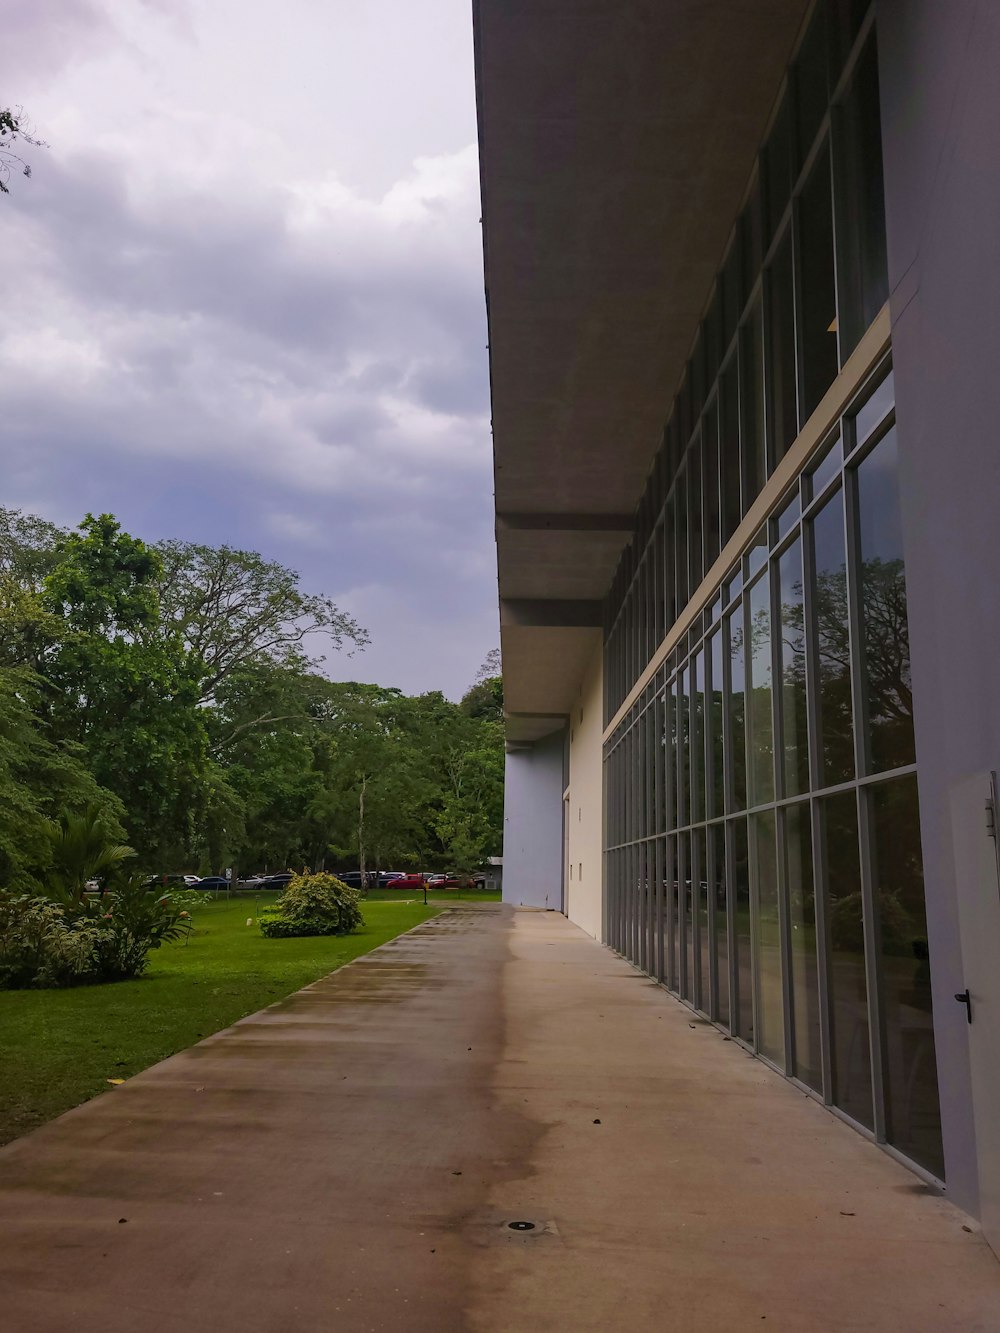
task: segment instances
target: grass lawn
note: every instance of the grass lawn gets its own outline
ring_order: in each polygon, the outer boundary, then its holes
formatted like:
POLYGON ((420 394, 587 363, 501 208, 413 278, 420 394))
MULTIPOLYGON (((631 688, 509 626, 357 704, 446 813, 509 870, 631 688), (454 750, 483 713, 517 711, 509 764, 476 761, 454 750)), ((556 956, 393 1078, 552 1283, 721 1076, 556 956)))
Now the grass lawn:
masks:
MULTIPOLYGON (((469 890, 437 890, 429 889, 427 896, 429 904, 452 904, 458 902, 471 901, 500 903, 502 899, 501 891, 469 890)), ((422 891, 410 889, 406 891, 393 890, 389 887, 368 890, 366 902, 393 902, 397 903, 423 901, 422 891)))
POLYGON ((350 936, 266 941, 246 920, 256 909, 252 900, 206 902, 194 912, 195 928, 187 942, 168 944, 151 954, 148 972, 138 980, 62 990, 0 991, 0 1143, 4 1143, 109 1088, 107 1079, 124 1079, 277 1000, 437 914, 439 906, 373 900, 363 906, 366 925, 350 936))

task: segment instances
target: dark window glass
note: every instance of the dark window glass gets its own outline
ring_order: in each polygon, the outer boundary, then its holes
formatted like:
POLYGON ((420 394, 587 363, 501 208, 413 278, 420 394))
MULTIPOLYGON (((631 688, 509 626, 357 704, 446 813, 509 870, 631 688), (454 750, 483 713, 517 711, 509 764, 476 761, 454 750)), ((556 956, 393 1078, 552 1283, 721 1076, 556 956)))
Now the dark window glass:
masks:
POLYGON ((931 979, 925 910, 917 787, 914 776, 877 785, 872 792, 874 897, 880 944, 881 993, 883 1008, 887 1140, 940 1178, 944 1172, 931 993, 931 979))
POLYGON ((712 299, 704 323, 704 329, 706 356, 706 376, 709 387, 714 382, 720 367, 723 353, 722 334, 721 283, 717 282, 713 291, 712 299))
POLYGON ((667 822, 665 827, 669 830, 676 828, 677 798, 676 792, 678 747, 676 702, 673 681, 666 688, 664 694, 664 795, 667 822))
POLYGON ((702 461, 700 436, 697 432, 688 454, 688 537, 689 583, 690 594, 693 595, 702 581, 703 573, 702 526, 702 461))
POLYGON ((740 229, 743 245, 743 303, 748 299, 750 290, 761 268, 763 260, 763 223, 761 201, 760 176, 756 174, 742 216, 742 224, 740 229))
POLYGON ((717 632, 709 639, 711 663, 711 690, 708 708, 708 720, 710 731, 709 751, 712 768, 710 779, 710 814, 716 816, 725 813, 724 785, 723 688, 723 640, 721 632, 717 632))
POLYGON ((741 251, 739 227, 738 225, 721 274, 723 294, 722 302, 724 347, 727 348, 736 332, 743 306, 741 279, 741 251))
POLYGON ((869 1129, 874 1127, 861 877, 858 842, 857 797, 853 790, 825 798, 821 803, 824 853, 827 936, 828 940, 833 1103, 869 1129))
POLYGON ((794 65, 794 77, 797 141, 796 168, 800 170, 816 137, 829 100, 826 16, 823 5, 818 5, 813 15, 794 65))
POLYGON ((707 844, 707 829, 703 826, 694 832, 693 839, 696 855, 692 877, 693 885, 695 937, 695 954, 697 966, 694 991, 695 1004, 699 1010, 708 1014, 710 1006, 710 947, 707 844))
POLYGON ((820 728, 820 786, 827 786, 854 778, 854 748, 843 502, 843 491, 839 488, 817 515, 812 524, 815 562, 815 584, 812 590, 813 610, 816 627, 816 664, 818 705, 820 728))
POLYGON ((727 907, 725 829, 721 823, 710 827, 710 836, 713 842, 714 862, 711 881, 712 889, 712 902, 718 1002, 716 1015, 719 1022, 728 1027, 730 1022, 728 912, 727 907))
POLYGON ((720 516, 717 400, 713 400, 705 413, 702 426, 703 458, 702 480, 704 561, 706 574, 719 554, 720 516))
POLYGON ((753 998, 748 839, 746 818, 734 820, 733 827, 734 946, 736 953, 736 970, 737 992, 734 998, 735 1028, 736 1034, 749 1043, 753 1042, 753 998))
POLYGON ((768 273, 768 349, 769 409, 773 459, 776 464, 784 455, 797 434, 797 413, 794 312, 793 303, 793 271, 791 237, 790 231, 782 242, 768 273))
POLYGON ((683 832, 678 835, 678 906, 679 952, 681 968, 681 981, 680 992, 685 999, 692 1001, 694 980, 693 969, 692 882, 692 838, 690 832, 683 832))
POLYGON ((793 796, 809 791, 810 782, 806 704, 806 666, 801 538, 797 538, 781 556, 779 563, 779 586, 781 629, 781 680, 784 796, 793 796))
POLYGON ((758 1050, 780 1066, 784 1062, 783 972, 780 935, 779 906, 775 838, 775 813, 771 810, 753 816, 756 905, 754 936, 756 948, 758 983, 758 1050))
POLYGON ((833 88, 839 79, 870 4, 872 0, 826 0, 829 20, 830 84, 833 88))
POLYGON ((681 614, 689 599, 688 570, 687 499, 687 488, 686 467, 682 466, 678 473, 677 480, 674 491, 674 544, 676 587, 676 615, 681 614))
POLYGON ((676 836, 671 836, 666 839, 664 877, 664 948, 666 979, 668 985, 674 992, 678 990, 676 905, 677 899, 677 859, 676 836))
POLYGON ((837 320, 833 249, 833 228, 829 152, 825 149, 818 158, 802 191, 799 206, 801 322, 799 332, 803 396, 802 413, 803 423, 811 415, 838 373, 837 320))
POLYGON ((763 381, 763 335, 761 301, 758 296, 741 331, 741 429, 743 468, 743 513, 745 514, 763 487, 766 477, 763 381))
POLYGON ((822 1075, 819 990, 818 980, 810 808, 808 801, 785 808, 784 814, 788 925, 790 946, 793 1032, 792 1072, 803 1082, 817 1091, 822 1091, 822 1075))
POLYGON ((787 91, 782 99, 770 134, 762 152, 762 162, 764 177, 765 245, 769 246, 775 235, 791 196, 792 180, 792 165, 791 118, 787 91))
POLYGON ((691 408, 692 413, 691 427, 693 431, 703 409, 706 393, 705 350, 705 340, 703 327, 699 327, 691 357, 689 375, 692 399, 691 408))
POLYGON ((873 34, 865 47, 843 101, 834 117, 834 160, 837 183, 837 240, 842 355, 845 360, 888 297, 888 284, 883 173, 876 46, 873 34))
POLYGON ((690 752, 690 669, 686 667, 677 675, 678 784, 678 827, 682 828, 690 824, 690 787, 691 775, 690 752))
POLYGON ((736 532, 742 517, 741 495, 740 428, 740 409, 737 359, 734 355, 720 379, 720 456, 721 476, 722 544, 726 544, 736 532))
POLYGON ((704 731, 705 725, 705 653, 703 647, 691 658, 691 710, 690 733, 691 765, 691 821, 696 822, 705 817, 704 731))
POLYGON ((731 748, 730 760, 732 787, 732 809, 744 810, 746 803, 745 691, 744 650, 741 608, 737 608, 726 620, 725 627, 729 650, 729 721, 731 748))
POLYGON ((771 621, 769 580, 766 573, 748 592, 750 659, 749 752, 748 756, 749 804, 755 806, 774 800, 771 635, 771 621))
POLYGON ((747 578, 750 579, 767 561, 769 549, 767 524, 765 524, 757 533, 746 554, 747 578))
POLYGON ((878 772, 915 762, 906 589, 898 489, 898 455, 895 425, 858 467, 860 555, 860 592, 862 627, 862 657, 865 674, 871 771, 878 772))
POLYGON ((657 524, 654 532, 651 555, 653 631, 654 647, 658 646, 665 636, 664 616, 663 573, 664 551, 664 525, 662 521, 657 524))

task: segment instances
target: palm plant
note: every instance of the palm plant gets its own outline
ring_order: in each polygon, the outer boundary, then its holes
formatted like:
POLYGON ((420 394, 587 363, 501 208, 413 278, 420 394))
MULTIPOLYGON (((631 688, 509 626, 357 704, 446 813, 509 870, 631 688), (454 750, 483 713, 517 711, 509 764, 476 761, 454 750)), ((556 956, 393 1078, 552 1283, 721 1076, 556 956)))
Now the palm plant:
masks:
POLYGON ((46 876, 46 888, 49 897, 68 906, 80 906, 83 901, 87 882, 94 879, 105 879, 119 869, 124 862, 135 855, 135 849, 111 840, 103 823, 101 807, 90 805, 81 813, 62 812, 57 821, 48 827, 53 862, 46 876))

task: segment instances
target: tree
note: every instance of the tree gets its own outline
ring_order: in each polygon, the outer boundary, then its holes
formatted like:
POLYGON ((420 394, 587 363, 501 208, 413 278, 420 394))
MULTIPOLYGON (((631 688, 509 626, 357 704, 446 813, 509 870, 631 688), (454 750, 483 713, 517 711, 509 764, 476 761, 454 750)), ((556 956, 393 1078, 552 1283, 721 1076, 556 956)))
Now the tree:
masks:
POLYGON ((10 193, 8 183, 12 169, 27 177, 31 176, 31 168, 14 149, 14 145, 20 140, 27 144, 38 147, 48 147, 45 142, 29 133, 22 108, 0 108, 0 193, 10 193))
POLYGON ((87 881, 94 879, 105 879, 119 869, 124 862, 135 855, 134 849, 116 840, 114 831, 109 832, 105 809, 96 804, 91 804, 77 814, 63 809, 54 823, 50 825, 51 867, 45 881, 51 896, 69 905, 82 905, 87 881))
POLYGON ((177 632, 200 670, 200 703, 210 703, 227 675, 264 659, 286 666, 317 665, 320 660, 307 657, 302 646, 318 636, 339 649, 348 642, 361 649, 369 642, 368 633, 329 599, 301 591, 298 573, 252 552, 168 540, 155 547, 161 566, 158 587, 163 624, 177 632))
POLYGON ((39 671, 47 687, 44 695, 45 717, 58 739, 82 746, 97 782, 116 793, 128 810, 135 845, 145 860, 182 854, 190 845, 204 808, 207 749, 206 719, 198 706, 199 677, 177 633, 162 630, 156 585, 161 569, 158 556, 106 514, 86 517, 79 530, 58 541, 54 566, 43 581, 40 605, 61 627, 42 652, 39 671))

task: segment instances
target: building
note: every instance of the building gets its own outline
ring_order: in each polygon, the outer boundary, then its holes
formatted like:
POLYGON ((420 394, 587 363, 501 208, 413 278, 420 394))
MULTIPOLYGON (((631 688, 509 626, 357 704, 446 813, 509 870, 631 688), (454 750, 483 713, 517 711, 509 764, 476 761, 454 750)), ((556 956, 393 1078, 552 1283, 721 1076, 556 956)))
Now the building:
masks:
POLYGON ((995 441, 1000 412, 1000 6, 957 0, 475 0, 476 50, 493 412, 498 563, 508 747, 504 898, 562 911, 933 1183, 939 1181, 1000 1246, 1000 892, 992 824, 1000 753, 1000 451, 995 441))

